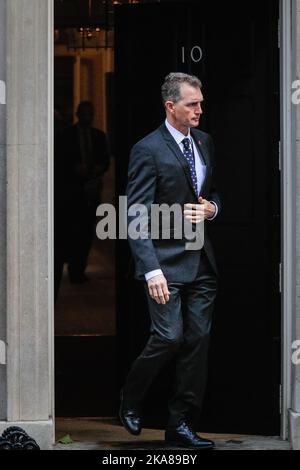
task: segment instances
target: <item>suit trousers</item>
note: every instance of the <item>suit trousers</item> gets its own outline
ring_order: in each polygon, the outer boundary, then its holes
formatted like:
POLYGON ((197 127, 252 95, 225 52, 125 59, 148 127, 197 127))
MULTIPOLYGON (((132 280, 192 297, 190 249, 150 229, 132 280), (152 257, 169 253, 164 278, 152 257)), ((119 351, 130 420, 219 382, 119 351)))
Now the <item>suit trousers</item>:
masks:
POLYGON ((176 426, 185 421, 196 426, 199 417, 205 389, 207 373, 207 357, 212 318, 213 307, 217 289, 217 277, 208 260, 204 251, 202 249, 198 273, 194 281, 190 283, 167 283, 171 295, 169 302, 164 305, 158 304, 150 297, 146 282, 145 287, 148 300, 151 323, 150 337, 143 351, 134 362, 126 379, 123 389, 124 403, 140 407, 143 399, 152 382, 164 366, 171 360, 175 360, 175 386, 168 404, 169 414, 168 427, 176 426))

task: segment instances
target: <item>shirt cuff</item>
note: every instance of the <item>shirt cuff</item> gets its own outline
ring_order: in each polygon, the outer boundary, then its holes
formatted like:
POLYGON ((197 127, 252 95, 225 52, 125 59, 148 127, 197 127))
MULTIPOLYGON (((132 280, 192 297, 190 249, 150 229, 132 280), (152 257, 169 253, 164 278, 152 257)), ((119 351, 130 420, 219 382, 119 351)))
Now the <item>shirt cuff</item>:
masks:
POLYGON ((210 221, 212 220, 217 216, 218 212, 218 208, 217 204, 213 201, 208 201, 213 204, 214 204, 215 208, 216 208, 215 213, 213 216, 214 217, 208 218, 206 219, 210 221))
POLYGON ((161 269, 157 269, 152 271, 151 271, 145 274, 145 277, 146 281, 147 281, 154 277, 154 276, 161 275, 163 274, 161 269))

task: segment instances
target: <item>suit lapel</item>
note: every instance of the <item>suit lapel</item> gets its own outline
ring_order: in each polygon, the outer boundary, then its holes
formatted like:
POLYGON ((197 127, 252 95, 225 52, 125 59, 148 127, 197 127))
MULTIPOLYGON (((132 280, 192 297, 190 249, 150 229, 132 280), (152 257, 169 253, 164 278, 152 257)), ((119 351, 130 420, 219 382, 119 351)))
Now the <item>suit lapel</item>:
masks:
POLYGON ((188 163, 185 158, 178 145, 166 127, 164 123, 160 128, 161 131, 165 141, 172 152, 172 153, 176 158, 182 167, 184 171, 185 175, 193 193, 195 194, 195 197, 198 197, 195 192, 193 185, 189 167, 188 163))
POLYGON ((205 194, 208 181, 209 181, 211 167, 210 166, 210 160, 209 153, 208 149, 206 145, 203 141, 199 139, 194 130, 195 129, 191 129, 191 134, 196 145, 199 153, 200 154, 202 155, 206 165, 206 171, 205 178, 201 187, 200 192, 201 194, 205 194))
POLYGON ((191 132, 192 137, 197 147, 199 154, 201 154, 203 156, 206 166, 209 166, 210 162, 209 153, 207 148, 204 142, 199 139, 194 130, 194 129, 191 128, 190 132, 191 132))

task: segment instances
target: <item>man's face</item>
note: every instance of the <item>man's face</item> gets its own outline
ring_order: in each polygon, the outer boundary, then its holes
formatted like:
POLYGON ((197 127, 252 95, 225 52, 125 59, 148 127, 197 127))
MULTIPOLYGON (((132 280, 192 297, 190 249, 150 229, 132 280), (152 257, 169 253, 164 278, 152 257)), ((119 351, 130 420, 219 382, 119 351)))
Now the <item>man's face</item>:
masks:
POLYGON ((202 112, 201 104, 203 100, 203 96, 201 91, 199 87, 194 87, 184 82, 181 86, 181 99, 177 103, 173 103, 172 110, 172 116, 174 120, 178 126, 183 127, 197 127, 199 124, 200 117, 203 111, 202 112))

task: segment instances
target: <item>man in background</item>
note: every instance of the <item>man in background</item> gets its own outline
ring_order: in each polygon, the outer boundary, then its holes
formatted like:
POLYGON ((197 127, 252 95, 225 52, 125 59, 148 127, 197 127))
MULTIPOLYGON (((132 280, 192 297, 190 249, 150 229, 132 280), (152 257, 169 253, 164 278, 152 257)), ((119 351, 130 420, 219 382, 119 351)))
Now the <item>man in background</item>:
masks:
POLYGON ((70 220, 68 240, 69 239, 67 259, 69 278, 72 283, 83 283, 88 281, 85 271, 91 246, 95 233, 96 211, 101 199, 102 182, 104 173, 108 170, 110 161, 106 136, 104 132, 92 126, 94 115, 94 108, 92 102, 84 101, 78 105, 77 114, 78 122, 64 133, 62 139, 63 153, 61 157, 65 159, 67 171, 66 190, 68 194, 69 220, 70 220))

